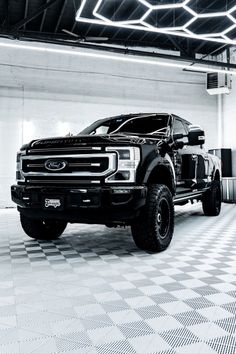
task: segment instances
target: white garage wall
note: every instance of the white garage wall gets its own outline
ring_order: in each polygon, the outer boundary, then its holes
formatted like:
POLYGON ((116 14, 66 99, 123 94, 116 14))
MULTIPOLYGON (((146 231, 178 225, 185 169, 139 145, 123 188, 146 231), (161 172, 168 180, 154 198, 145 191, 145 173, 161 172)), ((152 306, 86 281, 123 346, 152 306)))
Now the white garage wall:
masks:
POLYGON ((236 78, 234 75, 232 85, 232 92, 228 95, 224 95, 223 100, 223 147, 232 149, 232 158, 233 176, 236 176, 236 141, 235 137, 236 127, 236 78))
POLYGON ((112 61, 108 60, 73 56, 62 54, 36 52, 20 49, 0 49, 0 207, 13 206, 10 200, 9 185, 14 182, 15 170, 15 153, 22 143, 35 138, 68 134, 69 131, 75 134, 91 122, 99 118, 123 113, 138 112, 171 112, 181 116, 197 124, 201 124, 206 131, 207 137, 207 147, 216 147, 217 115, 217 101, 215 97, 210 97, 205 90, 205 75, 183 72, 182 70, 139 64, 112 61))

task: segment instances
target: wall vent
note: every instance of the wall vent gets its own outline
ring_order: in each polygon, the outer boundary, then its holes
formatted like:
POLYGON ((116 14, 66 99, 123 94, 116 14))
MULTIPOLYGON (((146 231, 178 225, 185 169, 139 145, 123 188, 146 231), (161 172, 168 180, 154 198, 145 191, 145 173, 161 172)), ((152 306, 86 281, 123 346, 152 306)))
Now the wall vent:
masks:
POLYGON ((232 75, 230 74, 219 73, 215 72, 217 73, 207 73, 207 92, 211 95, 228 94, 231 92, 232 88, 232 75))

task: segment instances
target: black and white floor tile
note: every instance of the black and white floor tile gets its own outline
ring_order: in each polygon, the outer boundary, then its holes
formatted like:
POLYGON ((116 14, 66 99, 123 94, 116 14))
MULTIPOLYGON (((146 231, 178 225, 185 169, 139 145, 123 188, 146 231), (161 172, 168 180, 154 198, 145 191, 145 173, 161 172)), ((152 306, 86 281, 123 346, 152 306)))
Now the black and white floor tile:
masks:
POLYGON ((74 354, 204 354, 236 354, 236 206, 224 204, 220 217, 212 218, 203 216, 200 205, 177 207, 175 234, 171 245, 168 250, 160 254, 147 253, 136 248, 132 240, 129 229, 108 229, 102 226, 70 225, 60 239, 54 242, 36 241, 25 236, 20 226, 17 210, 0 210, 0 354, 51 354, 55 353, 74 354))

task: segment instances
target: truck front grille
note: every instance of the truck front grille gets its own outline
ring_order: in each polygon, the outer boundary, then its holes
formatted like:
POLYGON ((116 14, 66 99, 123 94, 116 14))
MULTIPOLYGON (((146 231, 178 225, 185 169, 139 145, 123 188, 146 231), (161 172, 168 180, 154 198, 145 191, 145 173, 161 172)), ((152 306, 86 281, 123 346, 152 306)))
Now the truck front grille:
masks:
POLYGON ((117 164, 117 158, 116 153, 100 153, 85 154, 61 155, 37 155, 21 156, 21 166, 20 168, 22 176, 30 183, 38 183, 39 181, 42 183, 70 183, 89 180, 98 180, 102 177, 106 177, 115 172, 117 164))

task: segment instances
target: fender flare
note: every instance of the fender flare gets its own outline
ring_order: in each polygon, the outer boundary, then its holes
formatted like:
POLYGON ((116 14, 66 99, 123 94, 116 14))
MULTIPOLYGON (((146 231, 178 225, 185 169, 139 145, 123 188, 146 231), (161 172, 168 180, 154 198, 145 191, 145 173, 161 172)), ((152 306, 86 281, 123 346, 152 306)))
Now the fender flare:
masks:
POLYGON ((176 184, 176 180, 174 167, 170 157, 167 153, 165 157, 158 157, 151 161, 151 163, 147 165, 146 172, 144 176, 143 183, 146 184, 147 184, 150 177, 154 170, 159 168, 163 168, 170 174, 172 187, 172 191, 175 192, 176 184))

